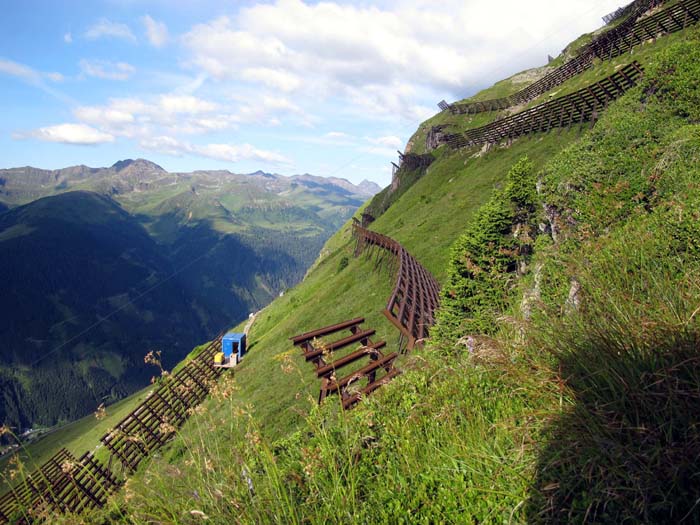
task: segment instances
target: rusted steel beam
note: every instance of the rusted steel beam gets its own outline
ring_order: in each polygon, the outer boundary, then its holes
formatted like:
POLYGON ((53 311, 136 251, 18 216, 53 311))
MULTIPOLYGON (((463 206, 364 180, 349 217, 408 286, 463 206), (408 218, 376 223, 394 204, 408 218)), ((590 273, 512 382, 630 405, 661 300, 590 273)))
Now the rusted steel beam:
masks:
POLYGON ((355 351, 320 368, 318 368, 316 372, 318 377, 328 377, 335 371, 359 360, 366 356, 375 357, 380 354, 379 349, 386 347, 386 342, 384 341, 379 342, 364 346, 355 351))
POLYGON ((370 394, 380 387, 386 384, 403 372, 401 370, 394 368, 378 380, 371 382, 358 393, 350 396, 342 400, 344 410, 350 409, 362 399, 370 394))
POLYGON ((394 352, 374 361, 362 368, 340 379, 333 381, 329 381, 326 389, 328 393, 335 393, 352 382, 360 379, 373 371, 383 367, 387 368, 391 366, 394 360, 398 357, 398 353, 394 352))
POLYGON ((307 341, 353 327, 362 323, 366 320, 362 317, 358 317, 350 320, 338 323, 301 334, 290 338, 295 346, 299 345, 307 341))
POLYGON ((349 336, 337 341, 324 345, 320 348, 303 354, 307 361, 317 358, 328 352, 332 352, 351 345, 360 341, 361 341, 364 346, 368 344, 367 339, 376 333, 374 329, 369 330, 365 330, 349 336))
POLYGON ((512 138, 541 130, 545 120, 550 122, 545 126, 551 126, 556 114, 559 114, 559 127, 582 123, 592 118, 594 107, 602 97, 615 98, 621 95, 636 84, 643 70, 639 62, 634 62, 624 67, 609 77, 575 92, 555 100, 549 101, 519 113, 466 132, 470 143, 474 145, 489 143, 496 143, 507 138, 512 138))

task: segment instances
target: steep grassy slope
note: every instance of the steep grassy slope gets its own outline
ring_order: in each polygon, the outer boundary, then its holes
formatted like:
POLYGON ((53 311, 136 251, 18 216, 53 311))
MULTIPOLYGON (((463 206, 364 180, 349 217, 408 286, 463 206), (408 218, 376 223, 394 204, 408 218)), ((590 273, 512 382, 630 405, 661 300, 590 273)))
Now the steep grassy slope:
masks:
MULTIPOLYGON (((306 486, 304 469, 295 474, 287 472, 275 479, 271 463, 257 464, 274 451, 281 461, 296 461, 299 451, 323 474, 326 461, 306 456, 342 438, 366 430, 366 410, 340 417, 332 401, 320 413, 315 403, 320 382, 287 339, 295 334, 356 316, 366 316, 366 326, 378 329, 378 335, 395 345, 399 335, 380 313, 389 297, 394 277, 385 270, 376 272, 374 260, 351 257, 354 245, 347 225, 328 241, 321 257, 303 282, 267 307, 253 326, 250 353, 235 371, 233 380, 221 387, 221 391, 184 429, 171 450, 153 461, 144 474, 125 494, 136 522, 143 519, 176 520, 202 507, 203 502, 188 495, 194 491, 218 509, 214 514, 222 523, 234 518, 253 523, 275 520, 294 522, 315 512, 311 501, 318 503, 318 516, 336 516, 338 511, 358 521, 372 521, 370 508, 385 508, 386 519, 408 509, 385 507, 391 492, 376 493, 379 500, 368 499, 364 504, 359 473, 353 495, 343 496, 345 469, 341 458, 358 455, 361 440, 340 452, 327 449, 323 454, 339 454, 338 473, 329 480, 319 480, 307 504, 299 504, 306 486), (244 467, 267 494, 264 500, 281 498, 282 508, 274 504, 268 509, 250 505, 243 486, 225 487, 232 474, 227 465, 240 470, 243 457, 256 463, 244 467), (234 507, 216 503, 218 491, 227 494, 235 490, 234 507), (157 495, 172 492, 182 495, 174 508, 157 495), (200 470, 202 460, 212 457, 221 468, 200 470), (329 482, 336 488, 334 499, 328 495, 329 482), (253 443, 258 448, 236 445, 243 442, 253 443), (287 483, 294 496, 285 493, 287 483), (346 268, 340 261, 349 258, 346 268), (311 440, 307 449, 305 435, 311 440)), ((578 137, 578 130, 518 142, 512 149, 496 149, 483 157, 470 158, 469 154, 445 155, 436 161, 421 180, 372 226, 400 240, 439 277, 444 279, 450 246, 459 235, 470 217, 504 180, 509 168, 524 152, 531 152, 539 164, 578 137)), ((468 389, 479 384, 482 393, 490 388, 505 389, 509 383, 487 373, 465 379, 465 384, 456 385, 448 379, 435 393, 425 384, 426 376, 442 369, 434 363, 412 355, 401 360, 398 367, 416 369, 375 395, 377 404, 386 396, 415 400, 401 400, 402 412, 387 411, 385 439, 394 443, 383 454, 396 454, 407 459, 388 486, 408 490, 411 469, 422 469, 421 464, 432 464, 447 484, 454 476, 464 480, 465 473, 448 465, 467 460, 464 452, 484 431, 469 432, 467 416, 454 426, 413 428, 417 436, 400 438, 400 428, 411 413, 406 411, 418 400, 427 407, 452 405, 482 419, 468 407, 482 396, 468 389), (466 433, 464 439, 451 445, 456 456, 437 446, 449 436, 466 433), (415 447, 422 440, 427 446, 415 447)), ((479 497, 477 490, 454 502, 458 507, 479 497)), ((503 470, 504 479, 516 475, 517 471, 503 470)), ((491 468, 504 464, 497 456, 491 468)), ((370 405, 372 410, 385 411, 380 405, 370 405)), ((500 435, 511 442, 505 428, 500 435)), ((524 494, 523 484, 516 483, 519 491, 524 494)), ((522 399, 523 406, 530 406, 530 400, 522 399)))
POLYGON ((700 35, 696 30, 650 58, 645 82, 615 103, 593 129, 582 134, 540 135, 483 153, 438 151, 434 165, 372 225, 402 242, 441 277, 445 290, 437 334, 426 348, 402 359, 403 375, 345 414, 332 401, 316 408, 313 396, 319 383, 286 338, 327 323, 370 313, 369 325, 393 334, 376 312, 384 305, 392 279, 366 259, 342 261, 351 256, 352 244, 347 227, 333 237, 305 281, 269 306, 251 332, 251 350, 244 363, 223 381, 162 456, 154 458, 95 521, 188 523, 204 519, 211 523, 659 523, 696 521, 700 439, 697 422, 700 271, 698 178, 700 102, 700 35), (472 195, 450 178, 470 179, 472 172, 487 180, 474 180, 472 195))
POLYGON ((474 151, 462 151, 452 154, 443 147, 438 154, 438 158, 427 170, 426 175, 422 177, 393 205, 372 224, 372 228, 398 240, 441 281, 445 278, 450 247, 478 208, 504 180, 509 169, 522 155, 527 154, 540 168, 546 160, 581 134, 579 128, 568 131, 519 140, 511 147, 498 147, 484 155, 476 155, 474 151))

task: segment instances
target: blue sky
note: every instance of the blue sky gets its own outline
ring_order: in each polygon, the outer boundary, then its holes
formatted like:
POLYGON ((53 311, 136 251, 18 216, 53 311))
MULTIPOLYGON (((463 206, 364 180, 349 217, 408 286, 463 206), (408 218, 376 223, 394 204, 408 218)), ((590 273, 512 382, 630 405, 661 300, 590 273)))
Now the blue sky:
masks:
POLYGON ((484 0, 315 2, 298 0, 256 1, 113 0, 73 1, 5 1, 0 32, 0 167, 25 166, 57 168, 73 165, 108 166, 120 159, 145 157, 169 170, 226 169, 243 174, 260 169, 288 175, 299 173, 343 177, 357 183, 366 178, 385 186, 390 180, 390 165, 420 122, 436 112, 438 100, 457 100, 523 69, 542 65, 578 35, 601 27, 601 17, 619 6, 619 0, 484 0))

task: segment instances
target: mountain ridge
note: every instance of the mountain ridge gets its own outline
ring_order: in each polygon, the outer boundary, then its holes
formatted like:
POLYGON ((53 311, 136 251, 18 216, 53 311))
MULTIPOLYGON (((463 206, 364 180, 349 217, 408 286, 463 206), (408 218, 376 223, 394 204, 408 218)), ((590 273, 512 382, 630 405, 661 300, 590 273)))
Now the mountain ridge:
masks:
POLYGON ((227 170, 197 170, 190 172, 168 172, 156 163, 142 158, 120 160, 108 167, 91 167, 84 165, 79 165, 47 170, 29 166, 0 169, 0 201, 8 207, 29 202, 39 197, 92 185, 94 190, 101 191, 94 185, 101 184, 105 188, 109 188, 115 193, 121 192, 142 191, 159 182, 163 185, 189 181, 195 183, 200 179, 220 178, 243 179, 249 177, 253 180, 261 178, 282 183, 287 182, 292 183, 296 181, 317 183, 334 186, 352 194, 368 197, 380 191, 380 187, 375 183, 365 180, 357 186, 346 179, 334 177, 321 177, 308 174, 287 176, 259 171, 247 174, 234 173, 227 170))

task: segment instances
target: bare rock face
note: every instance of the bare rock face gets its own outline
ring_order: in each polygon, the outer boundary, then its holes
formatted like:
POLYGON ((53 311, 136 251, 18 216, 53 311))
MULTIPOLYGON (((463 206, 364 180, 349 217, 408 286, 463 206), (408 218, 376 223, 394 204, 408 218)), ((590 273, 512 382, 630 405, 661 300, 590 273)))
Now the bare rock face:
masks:
POLYGON ((543 206, 548 223, 548 229, 551 236, 555 243, 558 242, 560 230, 560 214, 558 209, 554 205, 549 205, 545 203, 543 206))
POLYGON ((541 288, 543 263, 538 263, 534 269, 534 286, 523 294, 523 296, 520 307, 522 315, 525 320, 529 320, 532 315, 533 306, 541 300, 541 288))
POLYGON ((578 310, 580 306, 581 300, 581 292, 582 288, 580 283, 575 278, 571 280, 569 293, 567 299, 565 303, 565 313, 572 313, 578 310))
POLYGON ((433 126, 429 131, 426 137, 426 150, 430 152, 438 147, 445 142, 444 139, 445 135, 444 130, 446 126, 444 125, 439 125, 437 126, 433 126))

